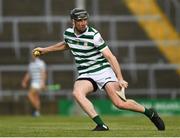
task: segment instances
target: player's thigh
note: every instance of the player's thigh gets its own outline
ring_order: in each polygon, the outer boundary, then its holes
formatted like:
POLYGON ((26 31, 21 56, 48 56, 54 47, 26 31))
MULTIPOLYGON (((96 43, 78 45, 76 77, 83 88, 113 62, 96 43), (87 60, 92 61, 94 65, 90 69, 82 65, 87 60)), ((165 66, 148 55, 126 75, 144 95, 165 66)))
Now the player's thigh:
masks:
POLYGON ((106 83, 105 87, 104 85, 104 89, 108 92, 109 91, 120 90, 120 86, 118 82, 116 82, 113 81, 111 82, 106 83))
POLYGON ((35 97, 39 96, 39 94, 40 90, 38 89, 37 89, 31 87, 29 91, 29 95, 33 96, 31 97, 35 97))
POLYGON ((91 92, 93 92, 94 88, 93 89, 93 85, 90 81, 86 80, 77 80, 74 84, 73 92, 73 96, 75 94, 86 95, 91 92))
POLYGON ((105 90, 107 94, 111 100, 115 105, 120 104, 118 103, 122 101, 116 93, 116 91, 119 91, 120 90, 120 86, 119 86, 118 82, 108 82, 105 86, 105 90))

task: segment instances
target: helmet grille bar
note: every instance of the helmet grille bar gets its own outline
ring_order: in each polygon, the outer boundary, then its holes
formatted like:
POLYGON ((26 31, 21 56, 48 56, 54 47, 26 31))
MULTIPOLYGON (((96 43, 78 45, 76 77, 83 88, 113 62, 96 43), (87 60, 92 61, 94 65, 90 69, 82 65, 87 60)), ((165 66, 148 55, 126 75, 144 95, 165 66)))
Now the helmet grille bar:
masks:
POLYGON ((83 19, 87 19, 88 18, 88 14, 86 10, 77 8, 76 8, 72 10, 70 14, 71 19, 78 20, 83 19))

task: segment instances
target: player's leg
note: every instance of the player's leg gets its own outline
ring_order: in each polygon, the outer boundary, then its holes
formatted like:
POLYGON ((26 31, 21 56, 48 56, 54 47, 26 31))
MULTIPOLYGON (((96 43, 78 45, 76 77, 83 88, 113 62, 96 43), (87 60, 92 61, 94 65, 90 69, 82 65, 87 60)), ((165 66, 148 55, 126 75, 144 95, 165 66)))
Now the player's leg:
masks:
POLYGON ((98 131, 103 131, 108 130, 108 128, 101 119, 95 110, 94 106, 93 105, 90 100, 86 97, 87 95, 88 94, 94 91, 94 88, 92 83, 88 80, 77 80, 74 85, 73 94, 74 97, 79 104, 82 108, 97 125, 97 127, 93 130, 98 131))
POLYGON ((34 91, 35 106, 36 104, 35 108, 36 106, 37 111, 40 111, 40 107, 41 109, 40 105, 41 107, 40 98, 39 91, 37 89, 35 93, 34 91))
POLYGON ((87 99, 86 95, 91 92, 93 91, 93 87, 91 83, 92 82, 90 82, 86 80, 79 80, 75 82, 73 91, 73 95, 76 100, 85 112, 92 118, 97 115, 97 114, 91 102, 87 99))
POLYGON ((163 121, 162 120, 158 115, 156 111, 153 109, 148 109, 143 106, 135 101, 131 99, 126 99, 128 100, 124 101, 120 98, 119 97, 116 93, 115 91, 119 91, 120 89, 118 82, 109 82, 104 86, 106 87, 104 87, 108 95, 112 101, 115 106, 121 109, 129 110, 142 113, 144 114, 151 119, 151 121, 155 124, 159 131, 160 130, 165 130, 165 126, 163 121))
POLYGON ((109 82, 105 85, 105 89, 108 95, 112 101, 115 106, 122 109, 130 110, 138 112, 144 112, 145 110, 145 108, 144 107, 133 100, 129 99, 128 98, 126 102, 125 102, 119 98, 119 96, 115 93, 116 89, 117 91, 120 90, 119 86, 117 82, 109 82))
POLYGON ((28 94, 28 98, 30 102, 34 109, 32 110, 34 110, 33 113, 34 116, 39 116, 40 114, 40 99, 39 94, 35 89, 31 88, 28 94))

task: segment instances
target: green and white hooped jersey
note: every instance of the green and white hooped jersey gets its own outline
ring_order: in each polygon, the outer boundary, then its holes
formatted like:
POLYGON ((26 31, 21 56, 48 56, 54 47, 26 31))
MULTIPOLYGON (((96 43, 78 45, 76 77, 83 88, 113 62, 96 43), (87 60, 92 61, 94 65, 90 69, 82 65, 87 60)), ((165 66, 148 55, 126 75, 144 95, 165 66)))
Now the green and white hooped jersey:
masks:
POLYGON ((86 31, 82 34, 79 35, 75 34, 74 29, 75 28, 68 28, 64 33, 64 39, 66 43, 70 47, 71 51, 75 58, 76 65, 79 73, 79 75, 87 73, 96 73, 96 72, 108 67, 110 67, 110 65, 106 59, 104 57, 101 52, 106 48, 108 47, 105 43, 100 34, 98 31, 91 27, 87 27, 86 31))
POLYGON ((34 82, 35 83, 40 85, 40 83, 42 80, 42 73, 41 75, 42 71, 42 70, 46 70, 46 65, 44 61, 38 58, 35 59, 35 60, 31 62, 28 66, 28 71, 30 75, 31 79, 31 86, 34 82))

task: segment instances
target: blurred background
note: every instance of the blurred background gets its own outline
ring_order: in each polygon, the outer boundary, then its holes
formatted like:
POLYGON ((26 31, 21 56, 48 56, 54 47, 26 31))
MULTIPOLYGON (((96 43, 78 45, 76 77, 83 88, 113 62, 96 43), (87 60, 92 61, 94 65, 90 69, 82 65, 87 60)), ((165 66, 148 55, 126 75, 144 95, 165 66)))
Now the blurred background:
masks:
MULTIPOLYGON (((77 7, 86 9, 90 13, 89 25, 95 27, 101 34, 120 63, 124 77, 129 83, 129 87, 126 91, 126 97, 135 99, 139 102, 149 107, 154 106, 160 113, 171 115, 180 114, 180 23, 180 0, 115 0, 111 1, 101 0, 0 0, 0 115, 8 114, 11 115, 26 115, 30 113, 31 108, 27 98, 27 90, 21 87, 21 81, 26 70, 31 56, 31 50, 35 47, 39 46, 44 47, 58 42, 63 39, 63 33, 67 27, 71 26, 69 14, 71 9, 77 7)), ((76 70, 71 52, 57 52, 42 56, 47 64, 48 76, 47 84, 49 89, 41 93, 42 109, 42 114, 77 115, 83 114, 71 95, 74 81, 78 75, 76 70)), ((112 114, 116 115, 127 114, 131 114, 128 112, 120 111, 115 108, 108 99, 105 92, 98 91, 89 96, 95 105, 98 111, 102 114, 112 114)))

